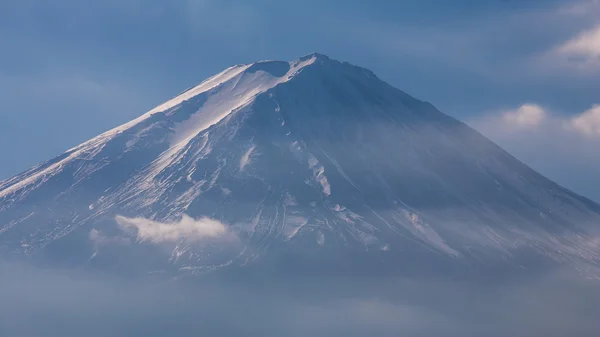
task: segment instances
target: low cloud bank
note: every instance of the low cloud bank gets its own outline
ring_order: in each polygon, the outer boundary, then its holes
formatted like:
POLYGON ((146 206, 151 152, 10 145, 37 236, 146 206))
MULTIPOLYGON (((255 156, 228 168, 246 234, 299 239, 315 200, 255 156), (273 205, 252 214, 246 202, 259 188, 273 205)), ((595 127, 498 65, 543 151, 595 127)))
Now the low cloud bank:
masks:
POLYGON ((197 279, 192 282, 152 282, 113 276, 90 274, 79 271, 32 267, 24 264, 4 263, 0 261, 1 284, 0 293, 0 335, 28 337, 39 336, 140 336, 144 337, 206 335, 218 337, 233 336, 333 336, 356 337, 369 335, 394 337, 400 335, 428 337, 513 336, 579 337, 598 336, 600 332, 597 320, 600 315, 600 293, 598 284, 569 278, 560 273, 544 275, 532 280, 482 286, 446 281, 442 278, 430 279, 396 279, 355 282, 351 279, 267 280, 260 285, 222 279, 197 279))
POLYGON ((194 242, 201 241, 207 239, 213 239, 225 237, 230 233, 226 225, 217 220, 204 217, 195 219, 184 214, 179 221, 168 223, 164 223, 139 217, 135 218, 130 218, 122 216, 116 216, 115 220, 123 231, 137 232, 137 240, 144 242, 160 243, 165 242, 177 242, 181 241, 194 242))
POLYGON ((532 103, 526 103, 516 108, 498 112, 498 113, 485 115, 481 118, 474 120, 471 124, 485 133, 495 136, 499 136, 524 132, 547 132, 569 134, 572 136, 588 137, 592 140, 600 140, 600 105, 594 105, 588 109, 580 113, 569 116, 564 116, 553 114, 542 106, 532 103))

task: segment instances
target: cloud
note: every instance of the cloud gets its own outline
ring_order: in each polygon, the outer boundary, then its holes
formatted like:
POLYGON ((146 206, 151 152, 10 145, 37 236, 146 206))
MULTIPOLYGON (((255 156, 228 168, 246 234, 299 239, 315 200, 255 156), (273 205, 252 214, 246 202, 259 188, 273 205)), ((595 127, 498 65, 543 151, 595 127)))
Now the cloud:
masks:
POLYGON ((204 217, 194 219, 184 214, 178 222, 164 223, 139 217, 137 218, 129 218, 117 215, 115 219, 121 228, 126 231, 133 231, 137 232, 137 238, 139 241, 156 243, 186 241, 189 242, 196 242, 208 239, 214 239, 227 237, 231 234, 226 225, 217 220, 204 217))
POLYGON ((225 336, 333 336, 356 337, 365 335, 398 336, 398 330, 405 335, 426 337, 441 336, 459 337, 491 336, 570 336, 577 337, 598 336, 597 318, 600 313, 600 300, 598 284, 564 276, 559 271, 513 282, 505 281, 506 273, 492 284, 477 284, 453 281, 444 277, 406 278, 374 277, 370 279, 339 277, 314 279, 301 277, 275 278, 264 276, 254 284, 248 277, 222 275, 204 279, 198 278, 188 282, 154 282, 150 279, 131 278, 94 272, 8 263, 0 259, 0 273, 3 277, 0 292, 0 336, 91 336, 188 336, 192 335, 225 336))
POLYGON ((487 134, 497 135, 508 134, 538 128, 541 133, 554 132, 565 134, 572 134, 569 136, 593 136, 600 135, 600 105, 596 104, 589 109, 581 113, 569 116, 553 114, 543 107, 537 104, 531 103, 526 103, 515 109, 511 109, 495 113, 488 114, 478 118, 470 123, 474 127, 487 134))
POLYGON ((544 175, 564 186, 594 199, 600 200, 600 193, 588 182, 597 180, 596 172, 600 171, 600 158, 597 154, 600 143, 600 105, 594 105, 586 111, 572 115, 559 114, 537 104, 529 103, 516 108, 487 114, 468 121, 470 125, 504 148, 510 153, 544 175))
POLYGON ((600 104, 596 104, 584 112, 570 116, 563 116, 549 113, 545 108, 537 104, 531 103, 526 103, 515 109, 504 111, 499 114, 484 115, 479 121, 473 124, 486 133, 495 134, 510 134, 523 131, 527 129, 541 128, 542 133, 570 134, 569 137, 578 136, 592 137, 600 136, 600 104))
POLYGON ((563 44, 558 48, 558 52, 566 57, 570 63, 580 66, 587 67, 600 65, 600 23, 594 27, 588 30, 583 31, 563 44))
POLYGON ((593 107, 576 117, 571 119, 570 123, 575 130, 587 136, 600 136, 600 105, 594 105, 593 107))
POLYGON ((524 104, 517 109, 513 111, 508 111, 504 113, 502 117, 505 122, 516 126, 527 127, 535 127, 541 124, 545 120, 546 116, 546 111, 540 106, 536 104, 524 104))

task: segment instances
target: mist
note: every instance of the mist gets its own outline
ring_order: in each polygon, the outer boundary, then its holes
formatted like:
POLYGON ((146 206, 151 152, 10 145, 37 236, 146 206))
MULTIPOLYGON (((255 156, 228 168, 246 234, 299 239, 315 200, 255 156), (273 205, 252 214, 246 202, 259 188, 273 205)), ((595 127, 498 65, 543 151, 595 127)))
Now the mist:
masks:
POLYGON ((595 281, 588 281, 558 270, 528 280, 482 285, 439 279, 386 278, 356 281, 350 278, 268 279, 256 283, 218 277, 194 278, 175 281, 164 278, 127 278, 113 274, 99 274, 92 271, 36 267, 28 263, 0 262, 2 282, 0 289, 0 336, 40 336, 186 336, 195 335, 230 336, 459 336, 597 336, 600 329, 597 319, 600 315, 600 288, 595 281))

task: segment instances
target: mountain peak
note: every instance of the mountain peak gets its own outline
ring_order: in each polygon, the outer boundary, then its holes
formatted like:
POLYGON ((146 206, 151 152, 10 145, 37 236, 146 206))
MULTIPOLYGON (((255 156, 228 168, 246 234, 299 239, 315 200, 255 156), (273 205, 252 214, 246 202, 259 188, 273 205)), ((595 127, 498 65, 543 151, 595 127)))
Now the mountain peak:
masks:
POLYGON ((299 60, 303 60, 314 59, 325 61, 332 61, 332 59, 326 55, 321 53, 316 52, 312 52, 314 53, 311 53, 299 58, 299 60))
POLYGON ((311 53, 291 61, 271 60, 263 60, 245 65, 238 65, 238 67, 244 68, 243 73, 253 73, 259 71, 263 71, 277 77, 283 77, 293 68, 295 68, 291 75, 298 73, 303 68, 318 64, 333 63, 342 63, 332 59, 325 55, 320 53, 311 53))
POLYGON ((0 248, 30 253, 50 245, 59 246, 71 240, 81 243, 83 259, 108 257, 115 249, 130 252, 158 244, 173 252, 168 262, 189 270, 247 263, 267 253, 277 252, 337 255, 342 252, 401 258, 422 256, 453 260, 495 256, 501 261, 528 249, 550 258, 600 264, 600 253, 591 249, 586 225, 600 222, 600 207, 550 182, 465 125, 380 80, 368 70, 313 53, 292 61, 261 61, 250 64, 232 66, 134 120, 94 138, 45 163, 0 184, 0 248), (128 240, 132 228, 136 244, 117 245, 128 240), (567 234, 565 241, 557 241, 558 230, 567 234))

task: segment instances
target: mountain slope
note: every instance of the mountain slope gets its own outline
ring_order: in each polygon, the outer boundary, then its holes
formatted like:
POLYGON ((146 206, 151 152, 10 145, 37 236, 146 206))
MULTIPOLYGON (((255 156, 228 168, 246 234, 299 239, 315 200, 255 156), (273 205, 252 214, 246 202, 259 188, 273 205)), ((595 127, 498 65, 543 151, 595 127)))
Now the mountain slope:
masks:
POLYGON ((97 260, 115 253, 152 252, 178 270, 196 271, 230 265, 243 265, 272 256, 301 256, 310 260, 358 255, 415 259, 433 256, 449 263, 505 263, 521 265, 532 255, 554 262, 568 263, 583 271, 597 264, 600 258, 597 236, 600 206, 546 179, 467 126, 381 81, 372 72, 315 53, 291 62, 267 61, 231 67, 132 121, 92 139, 24 173, 0 183, 0 245, 4 250, 29 254, 57 253, 63 257, 97 260))

